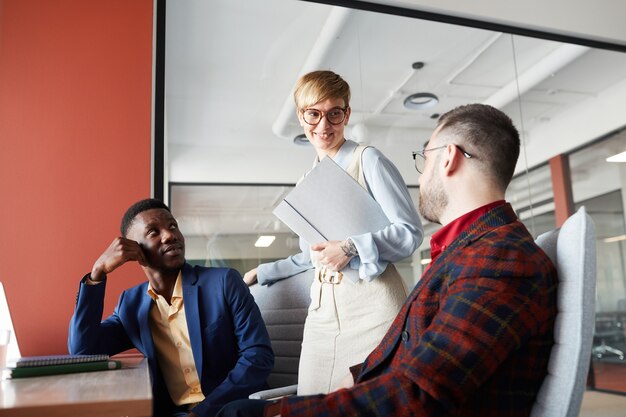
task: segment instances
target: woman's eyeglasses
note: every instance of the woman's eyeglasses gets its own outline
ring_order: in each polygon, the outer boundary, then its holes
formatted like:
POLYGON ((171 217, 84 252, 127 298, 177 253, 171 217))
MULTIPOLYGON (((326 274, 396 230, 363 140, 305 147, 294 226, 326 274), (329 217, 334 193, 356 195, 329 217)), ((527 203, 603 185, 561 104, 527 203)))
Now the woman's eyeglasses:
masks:
POLYGON ((347 107, 345 108, 335 107, 325 112, 315 109, 306 109, 302 110, 303 119, 307 124, 311 125, 315 125, 319 124, 323 117, 325 116, 328 122, 333 125, 337 125, 341 124, 345 120, 347 111, 347 107))

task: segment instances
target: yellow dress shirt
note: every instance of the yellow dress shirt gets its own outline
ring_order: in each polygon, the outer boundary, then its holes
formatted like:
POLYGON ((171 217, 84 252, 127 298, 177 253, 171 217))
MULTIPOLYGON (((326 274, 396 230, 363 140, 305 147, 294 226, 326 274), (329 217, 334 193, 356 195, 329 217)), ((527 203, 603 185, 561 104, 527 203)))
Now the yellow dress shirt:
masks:
POLYGON ((200 381, 194 360, 189 337, 182 292, 182 276, 179 272, 171 299, 171 305, 149 285, 147 291, 149 296, 155 301, 151 308, 150 315, 150 325, 160 367, 167 387, 173 402, 177 405, 190 404, 199 402, 205 399, 201 389, 200 381))

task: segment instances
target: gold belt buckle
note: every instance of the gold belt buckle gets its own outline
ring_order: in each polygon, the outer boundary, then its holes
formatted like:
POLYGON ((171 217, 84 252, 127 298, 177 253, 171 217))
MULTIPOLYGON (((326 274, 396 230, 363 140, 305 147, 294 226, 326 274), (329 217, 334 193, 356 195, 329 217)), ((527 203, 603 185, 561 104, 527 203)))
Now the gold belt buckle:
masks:
POLYGON ((320 271, 318 273, 318 278, 319 282, 323 283, 327 283, 335 285, 340 284, 342 280, 343 276, 342 272, 328 271, 328 269, 324 268, 323 271, 324 272, 320 271))

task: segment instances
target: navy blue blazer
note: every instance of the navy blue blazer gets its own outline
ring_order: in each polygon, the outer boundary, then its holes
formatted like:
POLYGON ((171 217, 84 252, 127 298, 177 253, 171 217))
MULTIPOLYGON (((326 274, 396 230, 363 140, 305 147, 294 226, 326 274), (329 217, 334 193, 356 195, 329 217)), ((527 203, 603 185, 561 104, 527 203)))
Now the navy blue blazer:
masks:
MULTIPOLYGON (((213 416, 224 404, 236 399, 246 398, 250 393, 267 388, 266 380, 273 366, 274 359, 269 337, 259 310, 246 285, 237 271, 226 268, 209 268, 184 264, 182 270, 183 297, 191 346, 205 399, 192 410, 198 416, 213 416)), ((149 313, 153 300, 147 293, 148 281, 123 292, 113 314, 103 321, 102 316, 106 282, 99 285, 85 285, 84 278, 80 285, 75 311, 70 322, 68 345, 71 354, 88 354, 105 353, 111 355, 133 348, 139 350, 148 360, 151 373, 154 399, 154 416, 168 416, 175 409, 160 370, 149 323, 149 313)))

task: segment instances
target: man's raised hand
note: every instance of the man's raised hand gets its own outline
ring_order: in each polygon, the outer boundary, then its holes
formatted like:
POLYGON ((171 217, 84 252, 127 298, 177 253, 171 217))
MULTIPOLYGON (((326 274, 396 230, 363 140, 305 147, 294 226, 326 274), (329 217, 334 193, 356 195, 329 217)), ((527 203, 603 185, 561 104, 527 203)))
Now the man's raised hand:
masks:
POLYGON ((139 244, 135 241, 122 237, 116 237, 105 251, 96 261, 93 266, 90 278, 91 282, 101 282, 107 274, 112 272, 120 266, 129 261, 136 261, 142 265, 146 265, 146 262, 143 251, 139 244))

